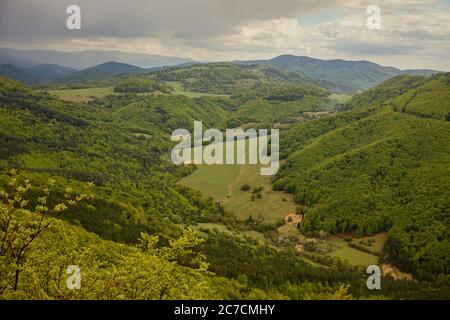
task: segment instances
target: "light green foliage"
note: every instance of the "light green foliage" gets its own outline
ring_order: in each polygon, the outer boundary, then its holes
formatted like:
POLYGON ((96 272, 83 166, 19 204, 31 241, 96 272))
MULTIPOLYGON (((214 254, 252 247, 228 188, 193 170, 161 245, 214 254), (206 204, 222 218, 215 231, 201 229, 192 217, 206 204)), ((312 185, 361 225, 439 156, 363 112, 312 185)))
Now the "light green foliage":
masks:
POLYGON ((219 94, 203 92, 199 92, 188 90, 187 90, 183 87, 183 83, 180 81, 164 81, 166 84, 173 88, 173 90, 172 94, 177 95, 182 95, 190 98, 211 97, 219 97, 228 98, 229 96, 230 95, 223 94, 219 94))
POLYGON ((195 232, 187 228, 178 239, 171 240, 168 246, 160 248, 157 246, 159 238, 142 233, 138 246, 128 246, 102 240, 97 236, 88 233, 80 228, 71 226, 55 218, 55 214, 61 214, 66 208, 86 199, 87 195, 81 195, 74 198, 67 196, 67 202, 55 205, 54 210, 46 207, 50 192, 46 190, 44 196, 37 199, 38 205, 31 211, 27 209, 28 203, 22 197, 32 187, 27 180, 23 184, 18 181, 13 170, 10 186, 12 194, 2 190, 0 237, 2 244, 0 255, 1 262, 0 273, 0 297, 4 299, 211 299, 224 298, 235 289, 224 279, 220 292, 217 287, 210 287, 213 276, 208 270, 208 264, 204 255, 196 249, 205 241, 195 232), (66 284, 67 277, 66 268, 70 265, 77 265, 81 271, 81 288, 73 290, 69 289, 66 284))
POLYGON ((308 112, 329 111, 332 105, 327 99, 320 97, 306 96, 300 100, 292 102, 276 101, 268 101, 264 99, 258 99, 250 100, 242 104, 232 115, 227 122, 228 127, 237 127, 242 124, 247 124, 253 127, 259 127, 264 128, 271 127, 275 123, 294 123, 302 119, 304 112, 308 112))
POLYGON ((123 105, 117 102, 120 98, 109 96, 106 101, 116 106, 111 110, 114 118, 131 124, 139 128, 145 128, 151 125, 169 134, 174 130, 180 128, 192 129, 195 120, 202 121, 205 127, 213 127, 223 122, 229 114, 230 102, 226 99, 210 97, 204 97, 196 99, 192 99, 179 95, 175 96, 167 95, 158 95, 156 96, 122 99, 126 101, 123 105))
POLYGON ((218 94, 229 94, 238 96, 247 95, 255 95, 250 91, 255 91, 257 95, 261 95, 261 90, 265 88, 266 93, 278 91, 266 90, 271 86, 287 86, 292 89, 283 89, 285 97, 287 90, 292 91, 293 84, 299 84, 325 92, 326 90, 316 86, 315 82, 301 74, 282 71, 254 65, 250 66, 242 66, 231 63, 211 63, 209 64, 196 65, 185 67, 180 67, 166 68, 149 75, 154 78, 161 81, 177 82, 182 84, 185 91, 189 91, 218 94))
MULTIPOLYGON (((7 190, 0 189, 0 196, 2 200, 0 211, 0 256, 1 264, 0 287, 2 291, 17 291, 20 280, 20 275, 29 265, 29 256, 35 243, 50 226, 55 221, 55 217, 61 214, 81 201, 90 198, 86 195, 82 195, 72 196, 68 194, 65 195, 66 200, 53 206, 49 202, 50 191, 48 187, 43 189, 43 194, 36 199, 36 204, 33 209, 29 208, 29 202, 25 197, 26 192, 30 190, 31 186, 29 181, 19 181, 16 174, 16 170, 11 170, 9 186, 7 190)), ((68 187, 67 194, 72 191, 68 187)), ((54 181, 49 182, 52 185, 54 181)))

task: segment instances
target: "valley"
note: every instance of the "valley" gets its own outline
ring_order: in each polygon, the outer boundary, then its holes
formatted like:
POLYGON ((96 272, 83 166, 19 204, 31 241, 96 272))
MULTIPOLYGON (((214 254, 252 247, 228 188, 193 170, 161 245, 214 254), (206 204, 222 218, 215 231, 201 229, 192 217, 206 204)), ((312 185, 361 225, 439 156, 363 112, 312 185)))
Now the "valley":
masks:
MULTIPOLYGON (((276 232, 269 237, 265 236, 263 232, 231 230, 222 224, 199 223, 195 230, 223 232, 239 237, 249 237, 272 245, 286 247, 292 246, 304 260, 316 266, 327 267, 308 258, 308 253, 314 252, 323 259, 327 256, 335 257, 352 265, 366 267, 372 264, 378 264, 387 237, 386 233, 377 234, 372 237, 358 238, 351 234, 336 237, 325 233, 319 237, 306 237, 300 232, 299 228, 303 219, 302 208, 296 204, 292 194, 273 190, 272 183, 272 177, 261 176, 258 165, 215 165, 197 164, 194 172, 180 180, 180 184, 201 192, 206 197, 211 197, 227 211, 231 213, 240 220, 250 222, 254 220, 273 225, 276 232)), ((250 141, 246 141, 247 152, 250 141)), ((225 155, 226 146, 222 146, 225 155)))
MULTIPOLYGON (((372 87, 372 80, 355 89, 329 83, 337 75, 332 72, 322 79, 261 63, 234 63, 212 63, 147 70, 109 63, 68 78, 36 87, 29 87, 8 78, 0 78, 0 182, 2 201, 8 201, 15 183, 31 181, 33 188, 18 188, 26 201, 11 210, 20 222, 33 215, 50 180, 52 195, 48 209, 54 219, 52 226, 23 261, 24 270, 16 292, 11 285, 13 262, 3 264, 1 281, 7 297, 35 297, 27 288, 36 287, 41 296, 55 298, 64 294, 58 286, 51 286, 41 281, 67 262, 60 252, 69 242, 71 255, 81 267, 93 266, 87 278, 92 282, 72 297, 113 297, 155 299, 163 292, 167 299, 331 299, 345 287, 346 298, 363 299, 432 298, 450 296, 448 214, 449 186, 449 73, 427 77, 392 74, 393 78, 372 87), (194 121, 202 121, 205 129, 216 128, 222 131, 228 128, 280 128, 281 168, 275 177, 262 176, 258 165, 210 165, 193 163, 177 166, 170 161, 170 153, 175 143, 169 139, 172 131, 181 128, 192 131, 194 121), (365 268, 373 263, 383 267, 383 290, 367 291, 365 268), (64 208, 55 205, 68 200, 70 195, 91 194, 58 215, 54 210, 64 208), (63 257, 52 265, 37 267, 41 258, 55 255, 63 257), (136 285, 143 293, 138 296, 123 285, 123 279, 136 285), (141 273, 154 280, 150 289, 137 275, 141 273), (115 283, 124 293, 119 293, 107 283, 115 283), (106 285, 109 289, 98 293, 106 285)), ((373 78, 386 76, 377 71, 373 78)))

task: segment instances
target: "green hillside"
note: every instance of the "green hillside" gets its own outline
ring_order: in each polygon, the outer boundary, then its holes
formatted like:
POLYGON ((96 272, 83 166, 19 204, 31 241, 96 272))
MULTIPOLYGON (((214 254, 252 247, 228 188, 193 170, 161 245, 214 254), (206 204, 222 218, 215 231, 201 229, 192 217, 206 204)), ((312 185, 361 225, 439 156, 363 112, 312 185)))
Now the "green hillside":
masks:
MULTIPOLYGON (((179 233, 175 223, 194 219, 217 221, 220 212, 214 203, 206 200, 200 201, 197 195, 181 189, 174 184, 176 178, 185 174, 187 169, 175 167, 170 162, 168 156, 171 146, 168 129, 163 122, 172 123, 170 112, 165 113, 163 107, 151 109, 151 122, 129 121, 124 120, 120 110, 121 106, 117 103, 119 110, 110 110, 107 106, 113 100, 107 100, 104 104, 94 103, 86 105, 63 102, 44 94, 40 94, 26 88, 13 81, 1 79, 0 86, 0 118, 1 124, 0 165, 3 177, 8 168, 17 168, 22 173, 38 181, 44 182, 51 177, 56 180, 56 184, 62 191, 67 184, 75 189, 82 188, 79 182, 94 182, 98 187, 98 196, 84 207, 67 214, 65 218, 90 230, 107 239, 129 242, 135 241, 141 232, 160 232, 164 237, 179 233), (150 123, 159 123, 165 132, 150 123)), ((174 121, 174 126, 191 123, 187 118, 180 122, 174 121)), ((125 108, 131 101, 122 98, 122 102, 125 108)), ((210 113, 205 113, 206 117, 212 117, 210 113)))
POLYGON ((450 95, 448 88, 449 84, 448 74, 438 74, 430 78, 418 76, 410 76, 404 75, 395 77, 381 84, 358 95, 354 96, 348 104, 347 108, 352 108, 360 106, 365 106, 386 101, 391 98, 390 104, 394 106, 395 110, 400 112, 412 114, 421 117, 426 117, 440 119, 449 119, 449 113, 450 109, 449 105, 450 95))
POLYGON ((229 118, 227 122, 229 127, 235 127, 244 124, 253 124, 253 126, 265 127, 269 127, 276 123, 288 124, 297 122, 303 119, 304 113, 311 112, 332 111, 336 105, 325 97, 309 96, 305 96, 298 100, 290 102, 278 100, 279 101, 272 101, 262 98, 258 98, 247 101, 241 105, 239 107, 229 118))
MULTIPOLYGON (((167 246, 158 249, 159 237, 142 234, 137 245, 127 245, 105 240, 81 228, 53 218, 52 214, 63 211, 62 204, 56 205, 54 210, 45 211, 38 206, 33 210, 24 209, 25 205, 13 202, 30 192, 31 185, 16 179, 15 173, 11 173, 11 184, 7 191, 15 196, 9 196, 2 188, 0 196, 4 202, 10 200, 10 205, 7 209, 2 205, 2 217, 9 217, 8 229, 2 231, 9 246, 2 245, 0 253, 0 295, 2 299, 78 299, 118 299, 122 300, 163 299, 222 299, 281 298, 276 294, 267 294, 257 289, 250 289, 238 282, 217 276, 207 271, 208 265, 205 257, 199 250, 205 240, 192 230, 187 229, 167 246), (77 265, 82 275, 82 284, 78 290, 67 290, 66 277, 60 275, 70 265, 77 265), (33 232, 40 232, 41 236, 33 237, 33 232)), ((47 203, 52 195, 48 192, 43 197, 42 203, 50 207, 47 203)))
MULTIPOLYGON (((309 207, 301 227, 304 232, 313 234, 322 230, 334 233, 354 232, 357 236, 368 235, 383 231, 389 231, 389 236, 385 249, 389 259, 404 270, 412 271, 419 277, 435 277, 440 274, 448 274, 450 262, 449 214, 450 166, 449 150, 450 127, 444 116, 450 111, 448 95, 450 91, 450 74, 436 76, 410 90, 391 99, 392 92, 386 93, 388 99, 368 107, 360 107, 345 113, 297 126, 284 135, 281 149, 288 161, 282 167, 274 185, 275 189, 293 192, 298 203, 309 207), (426 102, 420 97, 427 97, 426 102)), ((385 83, 376 89, 393 87, 385 83)), ((369 92, 363 98, 371 96, 369 92)))
POLYGON ((158 91, 162 93, 169 93, 174 90, 168 85, 160 83, 156 81, 140 77, 130 77, 117 82, 114 88, 114 92, 131 93, 138 93, 153 92, 158 91))
POLYGON ((252 89, 260 85, 298 84, 309 85, 318 85, 318 82, 308 77, 301 74, 262 67, 257 65, 241 66, 231 63, 212 63, 210 64, 202 64, 185 67, 164 68, 153 73, 149 76, 162 81, 177 81, 181 83, 186 91, 202 92, 222 94, 232 94, 239 93, 246 89, 252 89))
POLYGON ((65 83, 81 83, 91 81, 104 79, 124 74, 130 75, 136 74, 140 74, 146 72, 146 69, 135 66, 129 64, 114 62, 111 61, 89 68, 76 72, 72 74, 68 77, 62 80, 64 84, 65 83))
MULTIPOLYGON (((116 84, 113 92, 108 88, 94 88, 54 90, 49 91, 55 95, 70 101, 86 102, 100 98, 108 100, 113 107, 117 105, 123 106, 123 100, 133 100, 125 97, 108 97, 132 93, 143 95, 148 95, 152 93, 151 97, 139 99, 145 106, 158 104, 176 111, 177 115, 173 119, 182 120, 192 120, 192 114, 202 113, 215 115, 216 111, 212 110, 211 105, 218 106, 223 109, 229 111, 227 115, 221 114, 222 121, 215 119, 212 123, 221 128, 227 127, 236 127, 252 123, 259 127, 270 126, 274 123, 284 125, 304 120, 304 113, 313 112, 333 111, 340 104, 333 99, 329 98, 331 92, 308 81, 300 81, 287 73, 261 68, 257 66, 242 67, 232 64, 219 64, 196 65, 178 68, 169 68, 138 76, 131 76, 119 75, 101 80, 93 81, 92 86, 116 84), (169 95, 174 97, 163 97, 159 95, 169 95), (189 98, 202 98, 195 101, 189 98)), ((120 109, 129 117, 142 117, 141 122, 151 121, 153 115, 147 106, 138 112, 134 103, 120 109)), ((166 123, 153 122, 161 126, 166 123)))
POLYGON ((390 79, 358 95, 354 96, 350 102, 350 107, 366 106, 389 99, 396 97, 422 84, 428 80, 424 77, 404 75, 400 75, 390 79))

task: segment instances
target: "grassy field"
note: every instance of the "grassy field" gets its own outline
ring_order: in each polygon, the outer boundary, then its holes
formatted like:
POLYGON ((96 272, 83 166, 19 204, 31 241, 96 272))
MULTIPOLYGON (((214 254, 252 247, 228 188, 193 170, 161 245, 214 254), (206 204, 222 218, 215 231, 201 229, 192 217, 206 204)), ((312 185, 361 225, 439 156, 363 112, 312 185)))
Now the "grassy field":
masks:
MULTIPOLYGON (((102 98, 108 95, 122 95, 126 93, 118 93, 114 92, 114 87, 103 87, 101 88, 92 88, 76 89, 72 89, 50 90, 49 93, 62 99, 67 101, 74 102, 86 102, 95 98, 102 98)), ((176 90, 171 93, 174 94, 183 95, 192 98, 198 98, 204 96, 227 96, 225 95, 221 95, 204 93, 184 91, 181 82, 166 82, 169 84, 176 90)), ((138 95, 144 95, 161 94, 160 92, 156 92, 152 93, 138 93, 138 95)))
POLYGON ((260 216, 269 222, 274 222, 290 213, 294 212, 296 207, 292 195, 281 192, 275 192, 271 190, 271 181, 270 177, 260 175, 259 167, 255 165, 199 165, 197 170, 191 175, 181 180, 181 184, 192 188, 201 192, 206 196, 210 196, 221 202, 225 209, 231 212, 241 219, 247 219, 251 214, 254 218, 260 216), (256 187, 263 187, 262 198, 252 200, 252 195, 251 191, 242 191, 241 188, 245 184, 249 184, 252 189, 256 187))
MULTIPOLYGON (((95 98, 102 98, 109 95, 123 95, 126 93, 120 93, 114 92, 114 87, 103 87, 101 88, 96 88, 74 89, 69 89, 53 90, 49 91, 49 93, 62 99, 67 101, 74 102, 86 102, 95 98)), ((149 92, 147 93, 138 93, 138 95, 144 95, 161 94, 155 92, 153 93, 149 92)))
POLYGON ((225 209, 231 212, 237 217, 243 220, 247 219, 251 214, 254 218, 259 217, 263 218, 268 222, 274 222, 295 211, 296 206, 292 195, 281 192, 272 192, 271 177, 267 176, 262 176, 258 165, 203 165, 198 165, 198 169, 191 175, 186 177, 180 181, 181 184, 192 188, 201 192, 206 196, 210 196, 216 200, 221 202, 225 209), (254 188, 262 188, 260 200, 255 194, 252 201, 252 192, 254 188), (241 187, 246 184, 250 185, 250 190, 242 192, 241 187))
MULTIPOLYGON (((199 223, 198 225, 189 227, 198 232, 204 236, 208 236, 206 232, 203 232, 205 229, 211 231, 216 231, 230 235, 243 238, 248 238, 256 240, 260 243, 267 243, 267 241, 262 233, 254 231, 232 231, 225 226, 221 224, 213 223, 199 223)), ((186 227, 183 225, 178 225, 182 228, 186 227)))
POLYGON ((192 98, 197 98, 205 96, 218 97, 229 97, 228 95, 218 94, 214 94, 197 92, 185 91, 181 82, 177 81, 165 81, 165 83, 169 84, 175 90, 171 93, 174 94, 183 95, 192 98))
MULTIPOLYGON (((332 256, 337 257, 353 265, 367 266, 379 263, 378 262, 378 255, 372 254, 350 247, 348 243, 343 238, 339 237, 333 237, 328 240, 334 249, 333 251, 329 253, 332 256)), ((380 253, 386 239, 386 233, 380 233, 371 237, 366 237, 359 239, 353 238, 352 242, 360 244, 360 242, 365 242, 370 239, 372 239, 373 243, 371 246, 367 246, 369 249, 375 252, 380 252, 380 253)))
POLYGON ((355 239, 353 240, 354 242, 371 251, 378 254, 381 254, 385 242, 386 242, 387 238, 387 234, 386 232, 382 232, 377 234, 370 237, 364 237, 359 239, 355 239))
POLYGON ((378 257, 347 246, 338 249, 329 254, 332 256, 337 257, 343 260, 348 262, 349 264, 359 266, 357 265, 366 266, 373 265, 378 263, 378 257))
POLYGON ((60 99, 72 102, 86 102, 92 99, 92 97, 97 98, 102 98, 108 95, 116 95, 120 93, 114 93, 113 87, 107 87, 103 88, 96 88, 74 89, 69 89, 53 90, 49 91, 49 93, 60 98, 60 99))
POLYGON ((334 101, 338 103, 344 103, 349 102, 352 98, 354 96, 347 94, 338 94, 334 93, 328 96, 329 99, 334 101))

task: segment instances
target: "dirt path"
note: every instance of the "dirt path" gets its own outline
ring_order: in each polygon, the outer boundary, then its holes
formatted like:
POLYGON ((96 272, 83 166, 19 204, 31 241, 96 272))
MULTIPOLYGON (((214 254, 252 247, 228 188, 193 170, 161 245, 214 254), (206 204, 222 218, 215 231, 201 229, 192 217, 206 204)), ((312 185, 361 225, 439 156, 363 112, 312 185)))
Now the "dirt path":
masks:
POLYGON ((385 263, 380 267, 382 267, 382 271, 383 275, 389 275, 395 280, 407 280, 412 281, 413 279, 412 275, 411 274, 402 272, 395 267, 395 266, 385 263))
POLYGON ((234 188, 236 181, 238 181, 242 175, 244 170, 244 165, 241 165, 241 167, 239 171, 238 175, 233 182, 233 183, 228 186, 228 193, 227 197, 231 197, 232 194, 234 190, 234 188))
POLYGON ((299 215, 294 212, 293 213, 289 213, 289 214, 285 216, 285 222, 288 223, 292 223, 290 224, 296 223, 294 224, 301 223, 302 221, 302 216, 299 215))

